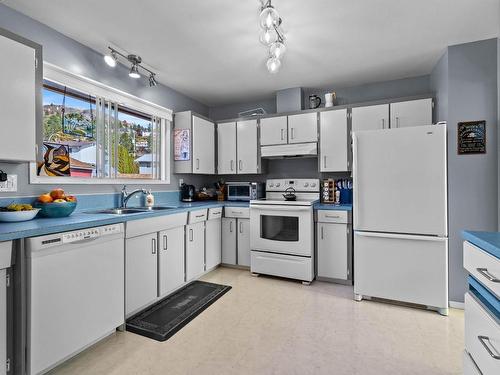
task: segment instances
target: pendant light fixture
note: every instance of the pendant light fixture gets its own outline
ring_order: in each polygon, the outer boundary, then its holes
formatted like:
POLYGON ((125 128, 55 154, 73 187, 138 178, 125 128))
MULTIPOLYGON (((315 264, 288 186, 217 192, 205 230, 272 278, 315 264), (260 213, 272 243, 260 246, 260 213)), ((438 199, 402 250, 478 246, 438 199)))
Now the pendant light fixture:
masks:
POLYGON ((282 20, 276 10, 272 5, 270 0, 262 1, 261 13, 259 17, 260 21, 260 25, 263 30, 260 36, 260 40, 268 49, 268 59, 266 63, 269 72, 273 74, 277 73, 281 66, 281 59, 286 50, 284 42, 285 39, 284 34, 281 28, 282 20))
POLYGON ((129 72, 129 77, 136 79, 141 78, 141 75, 139 69, 146 71, 149 75, 148 81, 150 87, 155 87, 158 83, 156 80, 156 73, 147 68, 142 65, 142 59, 139 55, 131 54, 126 55, 121 53, 115 49, 108 46, 110 53, 104 56, 105 62, 111 67, 116 67, 119 57, 124 59, 132 65, 129 72))

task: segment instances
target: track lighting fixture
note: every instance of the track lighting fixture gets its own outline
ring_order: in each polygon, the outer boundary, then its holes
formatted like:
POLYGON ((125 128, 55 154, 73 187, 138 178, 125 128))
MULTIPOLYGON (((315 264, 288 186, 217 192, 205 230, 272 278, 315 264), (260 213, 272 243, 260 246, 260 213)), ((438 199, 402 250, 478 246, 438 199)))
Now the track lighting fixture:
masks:
POLYGON ((278 72, 281 65, 281 59, 286 49, 284 42, 285 38, 281 26, 282 20, 276 10, 271 4, 271 0, 262 0, 262 4, 260 16, 260 26, 262 27, 263 31, 260 36, 261 43, 268 47, 268 59, 266 63, 269 72, 273 74, 278 72))
POLYGON ((136 79, 141 78, 141 75, 139 69, 146 71, 149 75, 148 82, 149 80, 149 86, 152 87, 156 86, 158 83, 156 80, 156 73, 141 65, 143 59, 138 55, 131 54, 127 55, 121 53, 113 48, 108 46, 110 53, 104 56, 105 62, 111 67, 115 67, 120 57, 128 61, 131 65, 129 73, 129 77, 136 79))

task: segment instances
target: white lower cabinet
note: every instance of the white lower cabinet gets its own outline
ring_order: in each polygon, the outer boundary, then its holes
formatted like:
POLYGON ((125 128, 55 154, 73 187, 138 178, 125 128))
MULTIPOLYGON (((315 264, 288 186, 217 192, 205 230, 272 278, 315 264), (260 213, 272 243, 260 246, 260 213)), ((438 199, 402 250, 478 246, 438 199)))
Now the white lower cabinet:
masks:
POLYGON ((317 277, 333 281, 352 283, 352 232, 350 226, 350 214, 345 211, 321 210, 317 212, 316 238, 317 256, 317 277))
POLYGON ((157 283, 157 263, 158 259, 157 250, 157 233, 151 233, 132 238, 126 240, 125 264, 126 280, 125 288, 126 292, 125 305, 126 314, 129 314, 150 303, 156 299, 158 290, 157 283))
POLYGON ((205 235, 205 254, 206 270, 210 270, 218 266, 221 262, 221 239, 222 235, 221 228, 221 217, 217 218, 211 219, 206 222, 205 235))
POLYGON ((198 277, 204 272, 205 268, 205 221, 192 224, 186 225, 186 232, 185 230, 186 240, 185 253, 186 281, 189 281, 198 277))
POLYGON ((8 359, 7 354, 8 339, 7 332, 7 320, 9 304, 7 296, 7 291, 9 286, 7 282, 8 272, 8 271, 11 266, 12 242, 10 240, 5 242, 0 242, 0 375, 6 374, 6 364, 8 359))
POLYGON ((158 233, 158 241, 159 247, 158 254, 158 295, 161 297, 167 294, 180 286, 184 283, 185 273, 184 275, 185 253, 184 254, 185 241, 184 226, 162 231, 158 233))
POLYGON ((238 228, 237 239, 237 255, 238 253, 237 262, 238 265, 250 267, 250 219, 237 219, 238 228))
POLYGON ((237 251, 236 246, 237 242, 236 223, 237 219, 224 217, 222 220, 222 263, 230 265, 236 265, 237 255, 237 251))

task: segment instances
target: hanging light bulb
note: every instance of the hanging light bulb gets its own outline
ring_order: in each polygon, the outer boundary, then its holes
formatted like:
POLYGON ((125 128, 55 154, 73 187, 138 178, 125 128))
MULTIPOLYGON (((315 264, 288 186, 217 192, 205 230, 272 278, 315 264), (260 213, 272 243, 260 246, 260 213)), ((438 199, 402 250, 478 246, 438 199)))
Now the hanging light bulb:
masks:
POLYGON ((104 56, 104 59, 108 66, 109 65, 111 67, 115 67, 117 62, 117 57, 115 52, 113 51, 109 54, 104 56))
POLYGON ((136 79, 141 77, 140 76, 137 65, 135 64, 133 64, 129 73, 129 77, 136 79))
POLYGON ((279 25, 280 21, 280 18, 278 12, 270 5, 266 6, 261 12, 260 17, 260 23, 261 27, 265 29, 269 29, 273 28, 274 25, 279 25))
POLYGON ((272 56, 267 60, 266 66, 267 64, 268 71, 273 74, 278 72, 279 69, 281 65, 281 61, 277 58, 272 56))
POLYGON ((286 47, 285 44, 279 41, 277 41, 270 46, 270 55, 271 55, 279 59, 285 52, 286 51, 286 47))
POLYGON ((278 37, 276 31, 273 29, 267 29, 263 31, 262 32, 260 36, 260 42, 265 45, 268 46, 277 41, 278 39, 278 37))

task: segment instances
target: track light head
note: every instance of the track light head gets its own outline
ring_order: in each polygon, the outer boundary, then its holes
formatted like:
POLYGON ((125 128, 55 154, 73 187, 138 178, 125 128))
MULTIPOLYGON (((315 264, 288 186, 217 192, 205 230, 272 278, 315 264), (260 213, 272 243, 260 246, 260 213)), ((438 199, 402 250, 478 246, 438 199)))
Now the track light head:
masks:
POLYGON ((110 54, 104 56, 104 59, 108 66, 113 67, 115 67, 117 63, 117 56, 115 52, 116 51, 111 50, 110 54))
POLYGON ((155 78, 155 74, 154 73, 150 73, 149 80, 149 86, 152 87, 156 86, 158 84, 155 78))
POLYGON ((129 73, 129 77, 136 79, 141 77, 139 73, 137 64, 133 64, 129 73))

